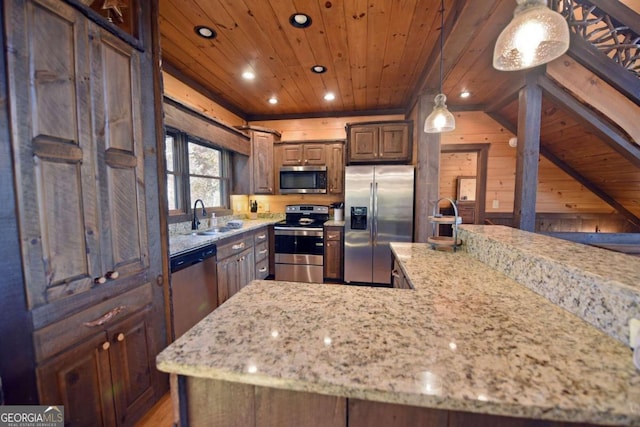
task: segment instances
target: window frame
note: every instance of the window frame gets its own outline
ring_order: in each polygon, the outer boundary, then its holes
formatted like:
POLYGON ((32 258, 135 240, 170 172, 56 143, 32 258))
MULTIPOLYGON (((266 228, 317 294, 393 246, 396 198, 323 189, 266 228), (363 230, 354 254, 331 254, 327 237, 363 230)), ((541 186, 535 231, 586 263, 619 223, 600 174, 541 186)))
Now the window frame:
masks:
MULTIPOLYGON (((208 213, 216 212, 216 216, 230 215, 232 211, 230 207, 230 197, 232 185, 231 154, 228 150, 208 141, 175 128, 165 126, 165 144, 168 135, 173 137, 173 163, 174 187, 177 209, 169 210, 168 223, 178 223, 192 220, 193 210, 190 192, 190 178, 188 148, 190 142, 212 149, 220 151, 221 155, 221 193, 222 207, 205 206, 208 213)), ((168 186, 168 164, 165 178, 168 186)))

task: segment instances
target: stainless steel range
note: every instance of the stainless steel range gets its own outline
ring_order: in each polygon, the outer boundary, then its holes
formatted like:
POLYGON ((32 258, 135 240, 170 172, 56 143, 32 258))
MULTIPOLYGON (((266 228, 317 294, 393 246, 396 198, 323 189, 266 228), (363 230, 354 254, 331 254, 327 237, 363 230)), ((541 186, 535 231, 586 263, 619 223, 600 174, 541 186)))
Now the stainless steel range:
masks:
POLYGON ((323 225, 329 218, 329 207, 320 205, 287 205, 286 210, 286 219, 275 224, 274 228, 275 242, 275 280, 323 283, 323 258, 324 248, 323 225))

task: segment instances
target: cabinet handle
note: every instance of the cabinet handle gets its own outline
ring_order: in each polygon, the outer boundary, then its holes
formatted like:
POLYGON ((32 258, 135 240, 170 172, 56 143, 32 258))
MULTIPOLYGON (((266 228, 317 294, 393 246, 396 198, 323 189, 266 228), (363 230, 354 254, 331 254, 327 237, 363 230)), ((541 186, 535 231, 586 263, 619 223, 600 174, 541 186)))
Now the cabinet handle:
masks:
POLYGON ((245 243, 243 241, 242 243, 235 245, 232 246, 232 249, 235 250, 243 249, 245 247, 245 243))
POLYGON ((269 251, 266 249, 259 251, 259 253, 260 255, 265 254, 269 251))
POLYGON ((119 272, 117 271, 108 271, 105 275, 106 279, 110 279, 113 280, 118 278, 119 276, 119 272))
POLYGON ((329 234, 328 236, 327 234, 327 239, 335 239, 339 236, 337 235, 333 235, 329 234))
POLYGON ((258 270, 258 271, 262 273, 262 272, 266 272, 267 270, 267 268, 265 267, 263 267, 258 270))
POLYGON ((262 240, 266 239, 266 235, 265 234, 261 234, 263 235, 256 236, 257 239, 262 240))
POLYGON ((110 343, 108 342, 104 342, 101 347, 105 351, 109 349, 110 347, 110 343))
POLYGON ((120 342, 124 341, 125 337, 126 336, 122 333, 119 333, 116 338, 118 342, 120 342))
POLYGON ((391 273, 394 278, 400 278, 400 276, 398 272, 396 271, 398 270, 393 270, 392 273, 391 273))
POLYGON ((106 313, 100 317, 92 321, 82 323, 87 327, 95 327, 103 325, 111 320, 126 308, 125 306, 119 306, 106 313))

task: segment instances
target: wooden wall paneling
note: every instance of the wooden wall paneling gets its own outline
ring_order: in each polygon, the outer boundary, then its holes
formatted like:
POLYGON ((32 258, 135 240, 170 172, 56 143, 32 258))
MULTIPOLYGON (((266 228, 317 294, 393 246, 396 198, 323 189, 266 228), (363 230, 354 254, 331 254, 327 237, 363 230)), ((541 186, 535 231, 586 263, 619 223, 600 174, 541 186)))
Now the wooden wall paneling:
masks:
MULTIPOLYGON (((14 163, 12 162, 11 133, 12 128, 17 125, 17 120, 10 124, 5 55, 0 53, 0 203, 3 207, 0 213, 0 269, 3 273, 3 278, 0 282, 0 291, 3 295, 0 299, 0 308, 4 321, 0 323, 0 333, 4 348, 20 349, 18 358, 14 351, 0 351, 0 373, 4 395, 5 405, 37 404, 37 395, 34 364, 34 354, 33 343, 31 339, 32 327, 26 299, 18 230, 18 213, 14 183, 14 163)), ((15 17, 11 2, 7 2, 7 15, 4 7, 0 7, 0 46, 5 46, 5 28, 16 24, 15 17)))
POLYGON ((250 426, 254 425, 255 407, 254 386, 205 378, 187 377, 179 377, 179 382, 183 382, 186 394, 181 393, 179 397, 182 408, 180 416, 181 424, 191 427, 207 427, 212 426, 221 427, 250 426))
POLYGON ((284 390, 255 386, 255 427, 277 427, 286 426, 309 427, 315 426, 332 427, 347 427, 347 398, 296 391, 284 390))
POLYGON ((375 426, 396 427, 409 427, 418 426, 441 427, 448 427, 449 411, 443 410, 378 402, 367 401, 355 399, 349 399, 348 403, 349 419, 349 427, 371 427, 375 426))
POLYGON ((538 166, 540 143, 540 135, 542 91, 535 81, 535 75, 530 73, 527 77, 527 84, 520 92, 519 98, 518 127, 518 141, 516 159, 516 179, 515 188, 514 221, 518 228, 528 231, 535 231, 536 198, 538 177, 538 166))

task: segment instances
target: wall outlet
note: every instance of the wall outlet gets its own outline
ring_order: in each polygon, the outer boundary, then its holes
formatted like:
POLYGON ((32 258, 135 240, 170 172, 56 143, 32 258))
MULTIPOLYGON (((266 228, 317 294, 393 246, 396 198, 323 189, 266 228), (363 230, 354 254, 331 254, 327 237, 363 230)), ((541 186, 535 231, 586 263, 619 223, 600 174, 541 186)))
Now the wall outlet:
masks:
POLYGON ((498 209, 499 207, 499 201, 498 199, 494 199, 492 202, 492 208, 494 209, 498 209))
POLYGON ((640 320, 635 318, 631 318, 629 322, 630 334, 630 345, 632 348, 636 348, 640 343, 640 320))

